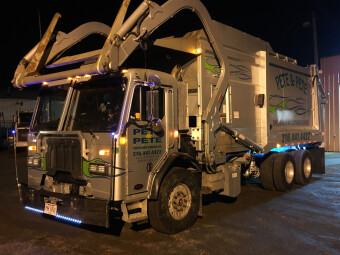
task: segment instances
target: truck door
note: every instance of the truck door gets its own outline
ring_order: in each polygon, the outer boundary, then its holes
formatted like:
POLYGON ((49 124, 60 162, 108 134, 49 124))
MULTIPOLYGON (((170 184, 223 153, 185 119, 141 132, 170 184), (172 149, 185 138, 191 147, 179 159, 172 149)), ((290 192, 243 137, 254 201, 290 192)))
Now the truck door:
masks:
POLYGON ((148 178, 150 173, 162 156, 166 153, 168 140, 166 135, 168 127, 167 128, 168 118, 165 113, 165 106, 166 96, 165 90, 161 88, 152 90, 148 87, 142 86, 136 86, 133 95, 129 117, 129 122, 133 124, 128 126, 126 134, 127 134, 128 147, 127 158, 127 181, 128 185, 127 190, 127 194, 130 195, 137 193, 145 192, 147 189, 148 178), (152 130, 151 121, 152 119, 155 125, 161 125, 162 127, 160 132, 152 130))

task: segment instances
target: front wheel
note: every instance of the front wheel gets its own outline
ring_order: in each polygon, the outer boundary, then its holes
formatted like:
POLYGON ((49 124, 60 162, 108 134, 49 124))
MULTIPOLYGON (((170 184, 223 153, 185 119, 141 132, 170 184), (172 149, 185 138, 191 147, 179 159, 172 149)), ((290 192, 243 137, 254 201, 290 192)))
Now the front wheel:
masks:
POLYGON ((174 167, 169 172, 164 179, 160 188, 158 200, 150 200, 148 205, 150 225, 157 231, 169 234, 174 234, 182 231, 190 227, 195 221, 197 217, 200 203, 200 177, 195 171, 191 171, 178 167, 174 167))

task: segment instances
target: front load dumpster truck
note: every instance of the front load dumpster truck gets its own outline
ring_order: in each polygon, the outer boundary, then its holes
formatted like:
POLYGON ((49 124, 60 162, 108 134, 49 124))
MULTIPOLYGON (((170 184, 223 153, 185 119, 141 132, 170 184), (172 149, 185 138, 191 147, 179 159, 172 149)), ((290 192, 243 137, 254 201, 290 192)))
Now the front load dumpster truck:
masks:
POLYGON ((13 150, 13 151, 18 148, 27 148, 27 133, 28 133, 31 120, 32 116, 32 112, 30 111, 16 111, 16 113, 13 117, 13 121, 12 128, 8 137, 8 146, 11 151, 13 150))
POLYGON ((211 19, 207 10, 199 0, 170 0, 162 5, 146 0, 125 20, 125 14, 130 1, 124 0, 112 27, 96 22, 89 22, 68 33, 57 31, 58 12, 53 18, 43 38, 19 63, 13 79, 13 87, 20 88, 41 84, 28 136, 28 155, 25 167, 17 166, 17 177, 20 197, 26 209, 81 224, 93 224, 109 227, 112 218, 131 223, 148 220, 153 228, 161 232, 172 234, 188 229, 202 212, 202 195, 212 193, 235 197, 241 192, 241 178, 260 178, 264 189, 285 192, 295 184, 305 185, 310 180, 313 168, 319 167, 324 159, 322 150, 324 109, 325 97, 319 80, 317 66, 300 67, 295 60, 274 52, 269 43, 211 19), (102 38, 99 49, 74 54, 72 50, 92 35, 102 38), (184 30, 196 18, 201 27, 188 31, 184 30), (188 24, 175 23, 178 17, 186 19, 188 24))

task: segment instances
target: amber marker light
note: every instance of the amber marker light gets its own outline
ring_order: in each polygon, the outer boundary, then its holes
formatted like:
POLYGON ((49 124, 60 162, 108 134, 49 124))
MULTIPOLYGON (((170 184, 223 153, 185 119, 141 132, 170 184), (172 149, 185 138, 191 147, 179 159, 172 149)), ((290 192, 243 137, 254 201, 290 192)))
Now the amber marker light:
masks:
POLYGON ((36 146, 29 146, 28 149, 30 151, 36 151, 36 146))
POLYGON ((99 155, 104 156, 109 156, 110 154, 110 150, 104 149, 103 150, 99 150, 99 155))
POLYGON ((127 137, 120 137, 120 143, 121 145, 125 145, 127 141, 126 138, 127 137))
POLYGON ((201 48, 197 48, 194 50, 194 54, 198 55, 202 53, 202 49, 201 48))

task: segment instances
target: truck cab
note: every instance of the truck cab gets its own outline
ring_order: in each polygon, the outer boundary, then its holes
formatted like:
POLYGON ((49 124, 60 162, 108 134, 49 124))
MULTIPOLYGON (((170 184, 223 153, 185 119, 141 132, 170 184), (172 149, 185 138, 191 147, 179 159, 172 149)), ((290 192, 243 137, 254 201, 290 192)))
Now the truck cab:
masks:
MULTIPOLYGON (((169 74, 153 70, 135 69, 130 69, 114 75, 76 77, 68 84, 60 84, 55 86, 43 85, 38 96, 36 108, 28 138, 28 185, 23 194, 28 207, 30 207, 30 200, 24 195, 33 194, 41 198, 37 191, 44 193, 44 203, 57 201, 58 211, 62 212, 67 203, 62 202, 73 196, 80 196, 79 200, 89 199, 102 201, 103 217, 92 223, 102 225, 106 223, 105 213, 108 201, 123 201, 126 205, 139 203, 154 195, 158 191, 152 188, 157 180, 156 175, 170 155, 179 152, 179 130, 185 128, 185 123, 179 123, 177 115, 188 115, 184 106, 184 112, 179 111, 179 97, 187 96, 187 87, 169 74), (54 194, 58 193, 57 199, 54 194), (179 87, 183 85, 185 89, 179 87)), ((135 219, 148 218, 144 207, 138 217, 134 215, 135 219)))

